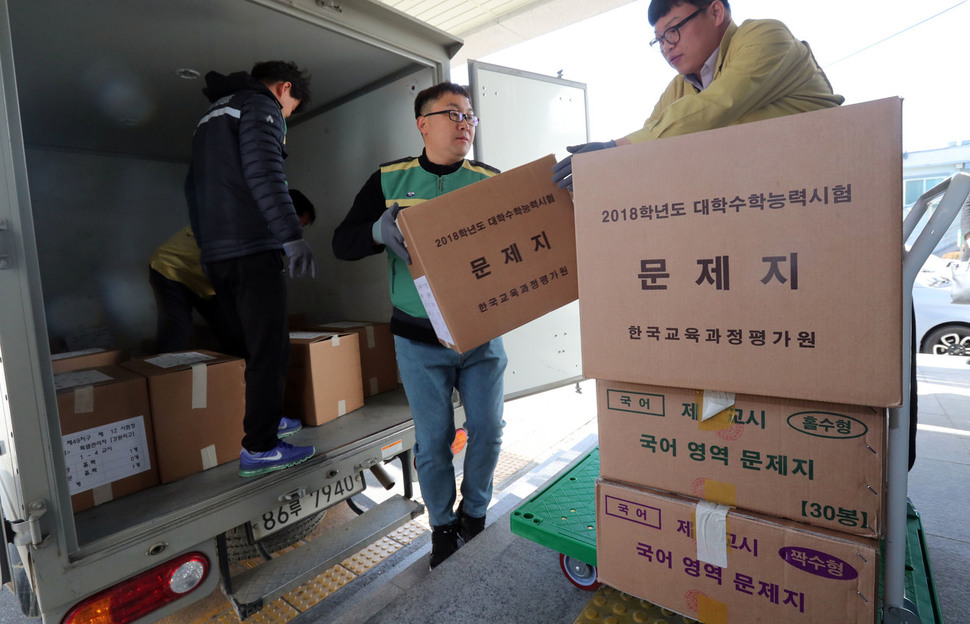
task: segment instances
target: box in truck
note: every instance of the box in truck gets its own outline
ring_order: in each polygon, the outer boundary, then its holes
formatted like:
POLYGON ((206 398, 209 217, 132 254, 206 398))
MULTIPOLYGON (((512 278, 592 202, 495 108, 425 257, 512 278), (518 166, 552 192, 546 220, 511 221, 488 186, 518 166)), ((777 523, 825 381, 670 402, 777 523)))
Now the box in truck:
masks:
POLYGON ((333 321, 322 324, 319 328, 331 331, 337 330, 355 332, 358 336, 364 397, 371 396, 399 387, 399 379, 393 337, 388 322, 333 321))
POLYGON ((142 376, 115 366, 108 366, 63 372, 54 376, 66 473, 71 492, 72 509, 77 512, 156 485, 159 481, 150 408, 146 381, 142 376))
POLYGON ((52 372, 57 374, 74 370, 104 366, 111 366, 120 364, 128 359, 127 353, 120 349, 91 348, 89 349, 52 354, 51 358, 52 372))
POLYGON ((358 334, 352 332, 330 331, 290 331, 290 363, 286 381, 286 399, 285 410, 290 417, 299 419, 306 425, 317 426, 360 408, 365 403, 361 376, 361 363, 358 334))
POLYGON ((160 479, 167 483, 238 459, 243 435, 243 418, 245 411, 244 361, 238 358, 201 350, 156 355, 134 359, 124 363, 124 367, 141 375, 147 380, 152 412, 160 479))

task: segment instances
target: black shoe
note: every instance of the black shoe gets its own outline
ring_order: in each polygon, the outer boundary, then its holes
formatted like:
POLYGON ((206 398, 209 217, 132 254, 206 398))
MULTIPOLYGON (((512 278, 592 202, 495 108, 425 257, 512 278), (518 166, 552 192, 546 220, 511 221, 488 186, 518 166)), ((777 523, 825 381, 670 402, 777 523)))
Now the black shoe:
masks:
POLYGON ((430 557, 430 568, 433 569, 458 550, 459 546, 459 523, 456 521, 451 524, 432 527, 432 549, 430 557))
POLYGON ((486 519, 484 515, 480 518, 475 518, 465 515, 463 511, 463 501, 461 501, 458 506, 457 512, 460 534, 464 542, 467 543, 484 530, 486 519))

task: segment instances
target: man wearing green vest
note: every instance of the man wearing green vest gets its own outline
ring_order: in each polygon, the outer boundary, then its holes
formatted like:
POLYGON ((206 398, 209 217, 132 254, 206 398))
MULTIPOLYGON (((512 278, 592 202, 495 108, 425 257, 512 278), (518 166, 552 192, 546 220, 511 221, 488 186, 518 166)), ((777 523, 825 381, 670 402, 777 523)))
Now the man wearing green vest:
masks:
POLYGON ((415 425, 415 455, 419 484, 433 531, 430 564, 432 569, 484 529, 486 511, 491 498, 493 476, 501 446, 503 401, 503 378, 507 360, 501 337, 461 354, 440 345, 409 271, 410 258, 396 220, 399 211, 497 174, 498 170, 467 158, 479 119, 473 113, 468 92, 458 84, 442 83, 421 91, 413 103, 417 127, 424 141, 423 154, 386 163, 367 180, 333 237, 333 250, 339 259, 355 260, 386 251, 393 308, 391 323, 398 364, 415 425), (468 443, 464 462, 461 503, 454 509, 457 494, 451 446, 455 433, 452 393, 457 388, 465 410, 468 443))

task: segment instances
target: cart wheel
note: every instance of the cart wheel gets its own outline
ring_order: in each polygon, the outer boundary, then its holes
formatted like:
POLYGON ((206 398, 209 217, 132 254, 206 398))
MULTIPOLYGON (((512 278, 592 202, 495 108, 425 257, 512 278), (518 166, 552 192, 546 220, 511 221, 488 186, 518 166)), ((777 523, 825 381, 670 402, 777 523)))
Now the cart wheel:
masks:
POLYGON ((597 576, 597 571, 596 567, 560 553, 560 565, 563 572, 566 577, 572 584, 581 589, 587 591, 595 591, 602 585, 596 580, 597 576))

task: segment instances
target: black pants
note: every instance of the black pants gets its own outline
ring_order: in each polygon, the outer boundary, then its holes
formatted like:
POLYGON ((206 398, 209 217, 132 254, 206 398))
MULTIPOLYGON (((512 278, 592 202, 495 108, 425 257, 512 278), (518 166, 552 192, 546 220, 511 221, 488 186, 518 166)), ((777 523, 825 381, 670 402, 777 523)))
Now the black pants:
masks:
POLYGON ((269 251, 238 258, 206 264, 206 270, 215 289, 220 310, 231 327, 239 327, 236 341, 244 346, 244 352, 239 355, 245 358, 246 405, 242 446, 250 452, 261 452, 273 449, 277 443, 277 429, 283 413, 284 388, 289 356, 289 339, 286 310, 287 306, 286 279, 282 252, 269 251))
POLYGON ((193 310, 197 311, 206 322, 219 344, 219 351, 242 356, 242 343, 234 344, 232 337, 240 334, 239 330, 228 327, 228 323, 221 313, 217 300, 213 297, 202 298, 184 284, 170 279, 150 268, 149 280, 155 295, 157 314, 156 353, 167 353, 193 349, 193 333, 194 329, 193 310))

